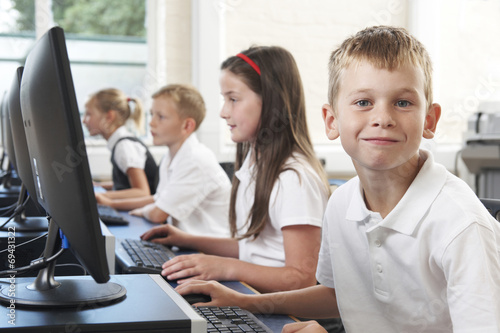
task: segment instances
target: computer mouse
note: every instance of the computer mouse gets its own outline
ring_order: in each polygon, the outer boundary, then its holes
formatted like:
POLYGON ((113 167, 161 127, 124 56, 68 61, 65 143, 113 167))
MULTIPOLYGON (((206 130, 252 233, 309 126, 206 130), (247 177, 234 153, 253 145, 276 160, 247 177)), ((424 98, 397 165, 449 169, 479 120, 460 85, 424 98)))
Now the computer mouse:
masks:
POLYGON ((208 295, 204 294, 200 294, 196 293, 197 294, 190 294, 182 295, 183 298, 191 305, 192 305, 196 303, 206 303, 211 301, 211 297, 208 295))

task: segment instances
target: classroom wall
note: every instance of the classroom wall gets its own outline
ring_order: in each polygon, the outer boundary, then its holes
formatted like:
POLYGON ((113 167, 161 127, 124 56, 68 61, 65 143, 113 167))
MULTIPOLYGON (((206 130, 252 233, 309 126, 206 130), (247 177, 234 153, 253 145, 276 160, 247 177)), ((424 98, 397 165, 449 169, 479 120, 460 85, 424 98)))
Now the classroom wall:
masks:
POLYGON ((485 101, 500 100, 500 43, 495 43, 500 27, 500 3, 496 0, 371 0, 342 1, 338 0, 251 0, 165 0, 159 10, 157 27, 164 35, 164 47, 156 50, 159 55, 165 54, 162 72, 153 74, 164 77, 166 83, 181 82, 195 84, 202 92, 209 108, 207 118, 197 134, 215 152, 221 161, 230 160, 235 152, 224 122, 219 119, 220 98, 218 84, 218 66, 223 59, 253 45, 280 45, 290 50, 297 60, 305 88, 309 127, 318 156, 327 160, 326 168, 331 177, 351 177, 354 173, 352 164, 338 142, 327 142, 320 115, 321 105, 327 101, 327 63, 330 52, 346 37, 367 26, 380 24, 403 26, 422 41, 431 54, 435 66, 434 85, 435 100, 443 106, 443 112, 435 140, 426 142, 426 146, 434 151, 437 160, 466 180, 470 178, 464 165, 456 161, 457 152, 462 148, 468 119, 485 101))

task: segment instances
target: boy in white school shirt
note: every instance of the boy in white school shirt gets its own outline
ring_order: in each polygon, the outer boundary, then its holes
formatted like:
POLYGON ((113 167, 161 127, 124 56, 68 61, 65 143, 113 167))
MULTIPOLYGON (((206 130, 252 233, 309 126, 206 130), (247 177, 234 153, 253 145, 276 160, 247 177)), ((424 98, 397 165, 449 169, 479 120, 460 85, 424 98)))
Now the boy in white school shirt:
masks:
POLYGON ((170 217, 173 225, 188 233, 198 235, 209 235, 219 237, 225 237, 229 235, 228 215, 231 185, 228 177, 217 161, 214 153, 199 141, 195 133, 205 116, 205 105, 201 94, 193 87, 187 85, 173 84, 162 88, 153 95, 150 126, 154 145, 166 145, 170 149, 161 162, 159 168, 160 177, 155 195, 136 199, 126 199, 101 202, 115 208, 123 210, 131 210, 130 214, 144 217, 155 223, 163 223, 170 217))
MULTIPOLYGON (((383 26, 368 28, 349 38, 332 54, 330 61, 329 104, 323 107, 323 115, 328 138, 332 140, 340 137, 343 147, 351 157, 358 175, 332 193, 325 215, 322 242, 316 275, 319 285, 295 291, 261 295, 245 295, 237 293, 214 282, 193 282, 179 286, 177 290, 182 294, 197 293, 210 294, 212 301, 203 305, 237 305, 255 312, 285 313, 308 318, 326 318, 341 315, 346 332, 500 332, 500 223, 491 216, 467 184, 435 162, 431 153, 419 148, 422 138, 433 138, 441 112, 440 105, 432 103, 432 71, 430 59, 422 44, 403 29, 383 26)), ((317 322, 302 322, 286 325, 282 332, 325 332, 317 322)))

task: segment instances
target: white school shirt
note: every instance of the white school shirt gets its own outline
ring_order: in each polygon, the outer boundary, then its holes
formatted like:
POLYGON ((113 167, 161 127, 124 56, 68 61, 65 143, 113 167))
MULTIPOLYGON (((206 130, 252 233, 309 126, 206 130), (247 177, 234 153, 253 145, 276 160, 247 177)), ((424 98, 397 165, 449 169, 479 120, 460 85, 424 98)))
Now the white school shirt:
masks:
POLYGON ((359 178, 354 178, 337 189, 332 195, 326 211, 317 274, 317 279, 321 284, 335 289, 339 308, 346 332, 352 333, 379 332, 417 333, 422 332, 500 332, 500 223, 493 219, 467 184, 447 171, 443 166, 434 163, 431 153, 421 150, 420 157, 426 160, 417 176, 397 206, 383 220, 380 214, 367 210, 360 188, 359 178))
MULTIPOLYGON (((295 171, 289 170, 282 172, 274 185, 270 198, 269 207, 270 222, 264 228, 257 238, 250 237, 239 241, 239 259, 248 262, 264 266, 281 267, 285 266, 285 254, 284 250, 282 228, 286 226, 297 225, 309 225, 321 227, 323 214, 328 198, 325 188, 320 178, 309 164, 297 154, 293 155, 297 158, 289 158, 286 162, 292 168, 298 172, 300 179, 295 171)), ((236 200, 236 213, 237 219, 236 224, 239 230, 243 230, 238 234, 243 234, 248 228, 246 222, 254 201, 255 189, 255 180, 251 177, 255 167, 250 165, 250 152, 240 169, 234 173, 240 182, 236 200)))
POLYGON ((129 168, 135 168, 144 169, 147 157, 146 152, 146 148, 138 142, 130 140, 124 140, 117 142, 124 137, 131 137, 135 136, 124 126, 120 126, 108 139, 107 146, 111 152, 116 144, 114 159, 120 171, 126 174, 129 168))
POLYGON ((156 206, 171 216, 174 225, 191 234, 198 235, 221 237, 226 237, 230 236, 229 227, 229 206, 231 185, 228 177, 217 161, 214 153, 199 141, 194 132, 186 139, 172 160, 168 153, 162 160, 159 167, 159 182, 154 197, 156 206))

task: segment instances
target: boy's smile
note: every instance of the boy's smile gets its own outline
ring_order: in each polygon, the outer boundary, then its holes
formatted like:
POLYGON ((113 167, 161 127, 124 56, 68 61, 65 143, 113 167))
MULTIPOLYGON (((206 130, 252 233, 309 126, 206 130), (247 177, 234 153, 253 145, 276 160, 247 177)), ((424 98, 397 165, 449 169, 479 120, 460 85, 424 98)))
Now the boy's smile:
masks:
POLYGON ((436 118, 436 109, 437 105, 433 105, 427 114, 427 105, 424 92, 424 76, 421 69, 412 65, 405 65, 400 68, 391 71, 378 68, 366 61, 361 61, 348 67, 343 74, 334 111, 323 110, 333 115, 330 120, 325 119, 329 138, 334 139, 339 136, 345 150, 351 157, 357 169, 392 170, 410 163, 417 166, 418 152, 422 137, 432 138, 439 114, 436 118), (329 132, 329 125, 334 130, 329 132))

